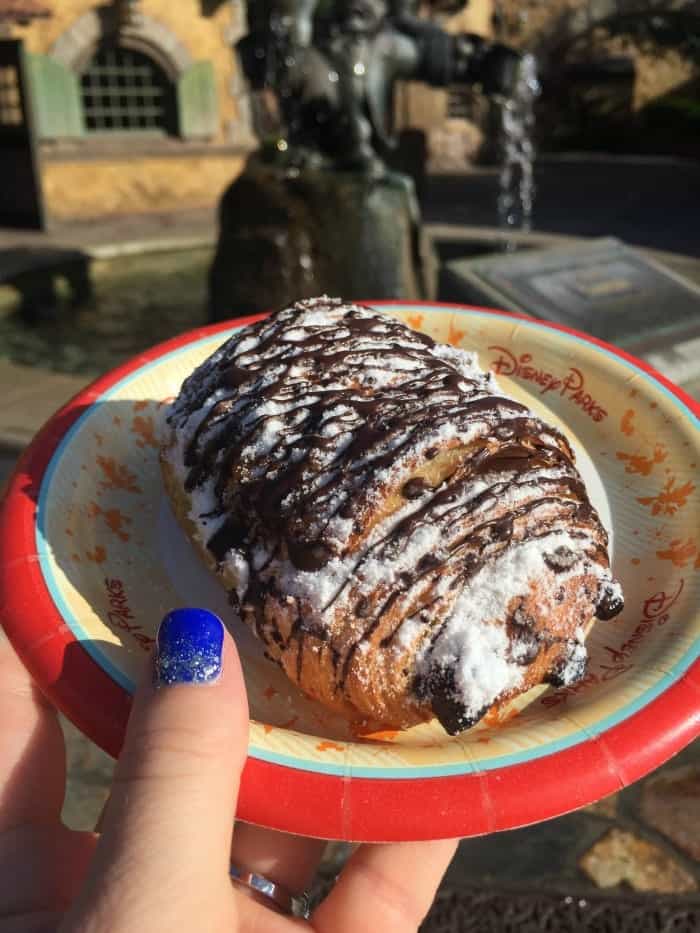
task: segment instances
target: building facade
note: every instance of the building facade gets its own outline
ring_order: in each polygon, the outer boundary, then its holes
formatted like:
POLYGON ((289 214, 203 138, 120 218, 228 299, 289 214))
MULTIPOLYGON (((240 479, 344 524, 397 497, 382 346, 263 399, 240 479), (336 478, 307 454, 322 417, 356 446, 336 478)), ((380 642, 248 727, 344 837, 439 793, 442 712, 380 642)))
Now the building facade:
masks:
POLYGON ((245 93, 232 46, 245 28, 245 4, 236 0, 122 0, 107 3, 90 0, 45 0, 41 14, 21 16, 18 8, 36 0, 0 0, 0 20, 5 23, 0 47, 14 44, 21 67, 25 105, 32 123, 44 215, 54 219, 81 218, 112 213, 179 210, 212 205, 241 167, 246 154, 254 144, 247 115, 245 93))
MULTIPOLYGON (((51 219, 85 218, 105 214, 179 210, 211 206, 241 168, 248 152, 255 146, 246 89, 233 48, 246 29, 246 0, 0 0, 0 224, 12 216, 30 217, 36 227, 51 219)), ((589 126, 594 146, 603 136, 652 140, 680 139, 679 122, 667 122, 684 107, 691 127, 700 76, 697 36, 700 32, 700 0, 457 0, 423 0, 421 14, 437 18, 448 31, 478 33, 536 52, 544 80, 540 126, 546 146, 585 145, 589 126), (646 108, 652 114, 646 123, 634 115, 646 108)), ((430 171, 460 171, 485 154, 484 130, 489 131, 488 103, 465 89, 440 90, 409 82, 396 90, 395 128, 423 131, 430 171)))

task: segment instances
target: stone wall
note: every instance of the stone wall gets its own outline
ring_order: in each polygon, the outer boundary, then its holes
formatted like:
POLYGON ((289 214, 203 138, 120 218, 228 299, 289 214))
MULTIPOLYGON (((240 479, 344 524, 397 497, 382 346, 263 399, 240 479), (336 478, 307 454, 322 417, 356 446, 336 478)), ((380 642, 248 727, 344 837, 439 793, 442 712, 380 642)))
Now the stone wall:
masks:
POLYGON ((45 199, 50 216, 57 220, 91 218, 104 215, 177 211, 205 207, 215 204, 224 190, 243 168, 244 156, 232 154, 228 155, 203 154, 196 156, 167 157, 147 156, 132 160, 125 157, 86 161, 53 161, 45 163, 42 174, 45 199))

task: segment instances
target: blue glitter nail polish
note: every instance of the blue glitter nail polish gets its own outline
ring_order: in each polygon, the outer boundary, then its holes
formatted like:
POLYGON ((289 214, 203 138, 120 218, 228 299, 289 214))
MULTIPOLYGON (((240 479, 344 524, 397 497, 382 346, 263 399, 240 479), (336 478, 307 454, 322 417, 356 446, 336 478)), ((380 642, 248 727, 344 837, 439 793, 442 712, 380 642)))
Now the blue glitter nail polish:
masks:
POLYGON ((159 628, 156 641, 155 680, 158 685, 169 685, 187 683, 208 683, 217 679, 221 672, 224 631, 223 623, 217 616, 206 610, 195 608, 184 608, 173 611, 164 617, 159 628))

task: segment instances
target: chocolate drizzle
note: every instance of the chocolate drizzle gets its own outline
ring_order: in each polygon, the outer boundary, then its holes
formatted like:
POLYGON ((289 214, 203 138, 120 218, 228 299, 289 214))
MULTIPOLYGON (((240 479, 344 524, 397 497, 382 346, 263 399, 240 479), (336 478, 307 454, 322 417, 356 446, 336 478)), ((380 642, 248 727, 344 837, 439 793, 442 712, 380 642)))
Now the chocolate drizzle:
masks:
MULTIPOLYGON (((566 438, 514 400, 497 394, 493 382, 465 354, 448 348, 386 316, 334 299, 307 300, 238 332, 186 380, 168 421, 184 439, 181 465, 186 491, 209 490, 215 499, 210 514, 218 524, 206 544, 218 564, 237 552, 251 570, 238 596, 242 614, 266 643, 280 645, 280 634, 265 621, 261 608, 268 596, 296 601, 298 618, 284 644, 296 643, 296 680, 303 676, 303 640, 314 637, 330 651, 342 690, 359 647, 381 629, 381 644, 390 649, 408 619, 419 619, 432 645, 436 644, 456 596, 473 577, 508 548, 540 538, 549 568, 560 574, 579 564, 607 569, 607 538, 574 465, 574 457, 566 438), (288 594, 276 568, 289 564, 302 575, 331 574, 341 565, 336 584, 318 607, 288 594), (437 482, 427 472, 443 451, 468 448, 437 482), (395 488, 404 505, 387 525, 376 524, 388 492, 395 488), (334 619, 354 606, 352 635, 333 640, 334 619), (434 542, 407 567, 405 556, 420 538, 434 542), (568 545, 559 545, 556 538, 566 532, 568 545)), ((449 731, 464 728, 474 720, 448 687, 449 673, 443 672, 415 686, 449 731)), ((525 665, 536 657, 538 641, 529 633, 515 663, 525 665)), ((615 614, 614 600, 603 595, 596 608, 600 619, 615 614)))

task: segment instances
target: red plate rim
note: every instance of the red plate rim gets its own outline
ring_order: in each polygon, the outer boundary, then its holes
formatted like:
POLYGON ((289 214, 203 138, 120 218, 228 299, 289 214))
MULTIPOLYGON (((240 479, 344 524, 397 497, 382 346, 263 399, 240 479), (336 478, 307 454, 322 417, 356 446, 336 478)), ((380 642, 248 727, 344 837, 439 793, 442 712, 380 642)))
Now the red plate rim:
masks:
MULTIPOLYGON (((238 818, 284 831, 322 838, 380 842, 471 836, 519 827, 564 814, 600 799, 647 774, 700 735, 700 660, 696 660, 669 688, 635 713, 591 739, 544 757, 488 771, 461 775, 406 779, 339 776, 298 769, 249 757, 243 773, 238 808, 238 818), (299 805, 303 800, 313 800, 313 806, 299 805)), ((199 328, 161 343, 94 381, 55 413, 24 452, 8 484, 0 512, 0 619, 12 644, 46 696, 89 737, 114 757, 120 751, 131 698, 84 650, 75 652, 76 640, 51 599, 34 553, 35 503, 46 470, 66 431, 104 391, 142 366, 193 341, 262 319, 262 314, 199 328)), ((700 417, 700 404, 643 361, 603 341, 562 325, 525 318, 529 324, 566 333, 596 346, 636 367, 681 401, 691 414, 700 417)), ((371 306, 443 308, 522 318, 506 311, 454 303, 381 300, 363 302, 371 306)))

